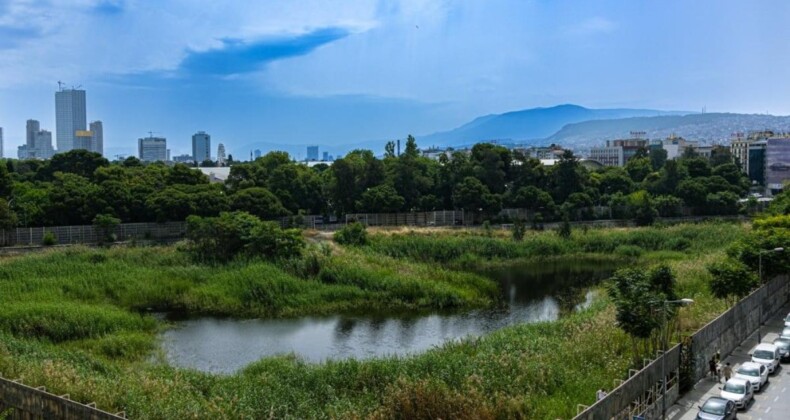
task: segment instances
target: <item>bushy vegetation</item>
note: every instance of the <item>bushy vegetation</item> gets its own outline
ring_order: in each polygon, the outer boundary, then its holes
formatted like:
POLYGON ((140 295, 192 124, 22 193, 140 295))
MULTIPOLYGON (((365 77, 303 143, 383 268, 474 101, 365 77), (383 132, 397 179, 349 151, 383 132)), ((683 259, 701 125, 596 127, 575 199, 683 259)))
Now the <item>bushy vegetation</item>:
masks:
POLYGON ((596 389, 609 388, 614 379, 622 378, 632 362, 627 335, 615 326, 616 310, 605 294, 589 309, 554 322, 508 327, 482 338, 449 344, 412 357, 333 361, 312 365, 292 356, 265 358, 234 374, 221 376, 174 368, 150 360, 160 322, 145 314, 149 310, 249 317, 335 313, 344 311, 409 310, 480 307, 493 304, 499 292, 491 280, 455 269, 471 261, 497 263, 544 258, 577 260, 583 255, 609 254, 624 245, 643 249, 639 263, 666 260, 677 278, 676 295, 696 299, 679 320, 684 331, 698 326, 717 315, 725 306, 708 292, 706 266, 724 258, 722 247, 743 235, 749 228, 736 224, 707 224, 627 229, 576 229, 566 241, 552 232, 529 232, 517 243, 504 231, 494 231, 490 237, 473 230, 402 234, 389 232, 371 233, 366 246, 309 245, 297 259, 234 259, 218 266, 199 263, 178 247, 89 249, 78 247, 0 260, 0 374, 85 401, 96 401, 101 408, 126 411, 132 418, 436 418, 568 418, 574 416, 577 403, 591 404, 596 389), (688 241, 682 253, 676 250, 679 237, 688 241))
POLYGON ((240 256, 248 259, 253 258, 275 259, 298 258, 305 244, 301 232, 296 229, 281 229, 280 225, 274 222, 265 222, 247 212, 223 212, 217 217, 208 217, 190 216, 187 220, 187 237, 190 242, 188 248, 190 252, 199 262, 228 262, 240 256))
POLYGON ((169 167, 162 163, 144 164, 134 157, 112 163, 98 154, 80 150, 57 154, 50 160, 4 161, 0 173, 0 196, 13 197, 12 201, 0 205, 0 228, 22 224, 26 226, 80 225, 90 224, 98 214, 115 218, 122 222, 183 221, 189 216, 215 217, 226 211, 245 211, 265 220, 301 214, 342 215, 359 212, 405 212, 462 209, 474 213, 476 223, 495 218, 503 207, 527 209, 537 220, 554 221, 565 215, 574 220, 602 217, 633 218, 641 225, 651 224, 657 216, 678 216, 686 209, 696 214, 736 214, 739 210, 737 200, 748 191, 749 184, 724 146, 715 148, 710 159, 688 154, 677 160, 653 159, 648 150, 640 150, 623 168, 611 167, 593 171, 586 169, 572 152, 565 151, 554 166, 545 167, 536 159, 498 145, 483 143, 474 145, 469 152, 458 151, 437 161, 422 157, 414 137, 408 136, 403 154, 387 153, 381 160, 368 150, 354 150, 330 166, 322 164, 311 167, 295 162, 285 152, 272 152, 252 162, 235 162, 225 185, 210 184, 206 175, 182 163, 169 167), (595 206, 609 206, 612 214, 596 214, 595 206))
POLYGON ((359 246, 366 245, 368 242, 366 227, 360 222, 354 222, 349 224, 348 224, 336 232, 334 236, 335 241, 344 245, 359 246))

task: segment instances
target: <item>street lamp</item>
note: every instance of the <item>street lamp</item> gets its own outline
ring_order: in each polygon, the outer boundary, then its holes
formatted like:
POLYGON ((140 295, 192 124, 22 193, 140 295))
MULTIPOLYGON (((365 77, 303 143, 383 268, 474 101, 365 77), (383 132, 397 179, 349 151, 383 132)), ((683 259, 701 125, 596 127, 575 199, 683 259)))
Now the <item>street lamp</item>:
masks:
MULTIPOLYGON (((667 383, 665 371, 665 357, 668 344, 667 343, 668 340, 666 332, 663 335, 663 348, 661 360, 662 384, 662 419, 666 419, 666 383, 667 383)), ((662 320, 662 324, 665 330, 666 330, 667 319, 666 318, 669 305, 674 305, 685 306, 694 303, 694 300, 689 298, 684 298, 677 300, 669 300, 663 302, 662 320)))
MULTIPOLYGON (((758 259, 759 263, 758 267, 759 279, 759 284, 761 287, 763 283, 762 276, 763 272, 762 267, 762 258, 763 254, 772 253, 777 253, 785 251, 783 247, 778 247, 773 249, 763 250, 758 251, 758 259)), ((761 343, 761 335, 762 313, 762 301, 758 306, 758 325, 757 334, 758 344, 761 343)))

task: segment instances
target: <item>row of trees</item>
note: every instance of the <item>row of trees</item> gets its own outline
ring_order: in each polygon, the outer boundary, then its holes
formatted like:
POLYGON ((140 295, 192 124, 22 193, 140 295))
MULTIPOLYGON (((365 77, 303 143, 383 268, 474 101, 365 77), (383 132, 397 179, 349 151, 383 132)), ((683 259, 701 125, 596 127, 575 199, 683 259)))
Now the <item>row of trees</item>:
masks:
POLYGON ((410 136, 401 155, 396 157, 393 144, 388 144, 383 158, 377 158, 370 150, 355 150, 331 165, 319 164, 311 167, 295 162, 284 152, 272 152, 252 162, 234 164, 225 185, 210 184, 205 175, 185 165, 143 164, 136 157, 112 163, 99 155, 81 150, 60 154, 47 161, 5 161, 0 170, 0 222, 4 227, 88 224, 101 213, 129 222, 185 220, 189 215, 215 216, 224 211, 244 211, 263 219, 300 214, 333 214, 423 211, 461 209, 478 213, 482 219, 494 217, 502 207, 525 208, 540 215, 540 220, 557 220, 564 214, 572 218, 592 218, 594 206, 609 206, 612 210, 607 217, 632 218, 648 223, 657 215, 677 216, 685 205, 698 214, 731 214, 738 211, 737 200, 747 192, 749 184, 725 148, 717 149, 710 160, 689 154, 678 160, 667 160, 664 150, 642 150, 622 168, 586 169, 571 151, 566 151, 554 166, 544 166, 537 160, 498 145, 483 143, 475 145, 469 153, 459 152, 434 160, 422 157, 414 138, 410 136))

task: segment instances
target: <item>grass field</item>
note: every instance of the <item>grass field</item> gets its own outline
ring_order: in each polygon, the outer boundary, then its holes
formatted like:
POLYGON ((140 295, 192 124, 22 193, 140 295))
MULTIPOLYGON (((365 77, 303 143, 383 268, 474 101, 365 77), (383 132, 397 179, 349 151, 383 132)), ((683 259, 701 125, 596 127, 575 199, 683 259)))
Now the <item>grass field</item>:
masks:
POLYGON ((210 266, 195 264, 176 247, 92 249, 80 247, 0 260, 0 374, 85 401, 96 401, 101 408, 125 411, 132 418, 570 418, 575 412, 577 403, 591 403, 595 390, 623 376, 629 364, 629 340, 614 324, 613 308, 604 296, 589 309, 554 322, 509 327, 479 339, 450 344, 413 357, 308 364, 293 357, 266 358, 236 374, 221 376, 174 368, 155 362, 156 334, 164 325, 145 313, 150 310, 244 317, 267 317, 333 313, 365 309, 382 311, 480 308, 494 303, 499 293, 492 281, 470 272, 469 268, 531 260, 603 256, 641 264, 668 262, 679 277, 679 295, 696 299, 696 304, 682 310, 683 327, 690 331, 724 310, 724 303, 712 298, 706 288, 705 264, 723 257, 723 248, 749 230, 747 225, 710 223, 664 227, 575 231, 570 239, 562 239, 552 232, 531 233, 517 244, 499 232, 490 237, 471 231, 455 231, 372 234, 372 244, 362 249, 315 246, 302 259, 275 263, 259 261, 210 266))

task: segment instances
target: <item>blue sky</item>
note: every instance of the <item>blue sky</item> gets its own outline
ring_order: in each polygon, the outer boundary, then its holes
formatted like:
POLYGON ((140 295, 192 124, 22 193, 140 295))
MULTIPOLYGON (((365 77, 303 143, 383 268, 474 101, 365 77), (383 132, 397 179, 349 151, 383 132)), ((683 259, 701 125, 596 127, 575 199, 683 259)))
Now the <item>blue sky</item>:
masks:
POLYGON ((133 153, 137 138, 152 130, 166 137, 174 155, 190 152, 190 135, 201 129, 239 155, 253 142, 300 145, 318 144, 331 151, 343 145, 423 134, 449 129, 480 115, 570 102, 590 107, 628 107, 720 111, 790 114, 790 87, 786 73, 790 63, 790 2, 775 0, 749 2, 724 0, 607 1, 555 0, 371 1, 285 0, 235 1, 195 0, 0 0, 0 126, 4 128, 6 156, 15 156, 15 147, 23 142, 25 120, 33 117, 54 133, 54 95, 58 80, 87 89, 89 119, 104 120, 106 153, 133 153))

